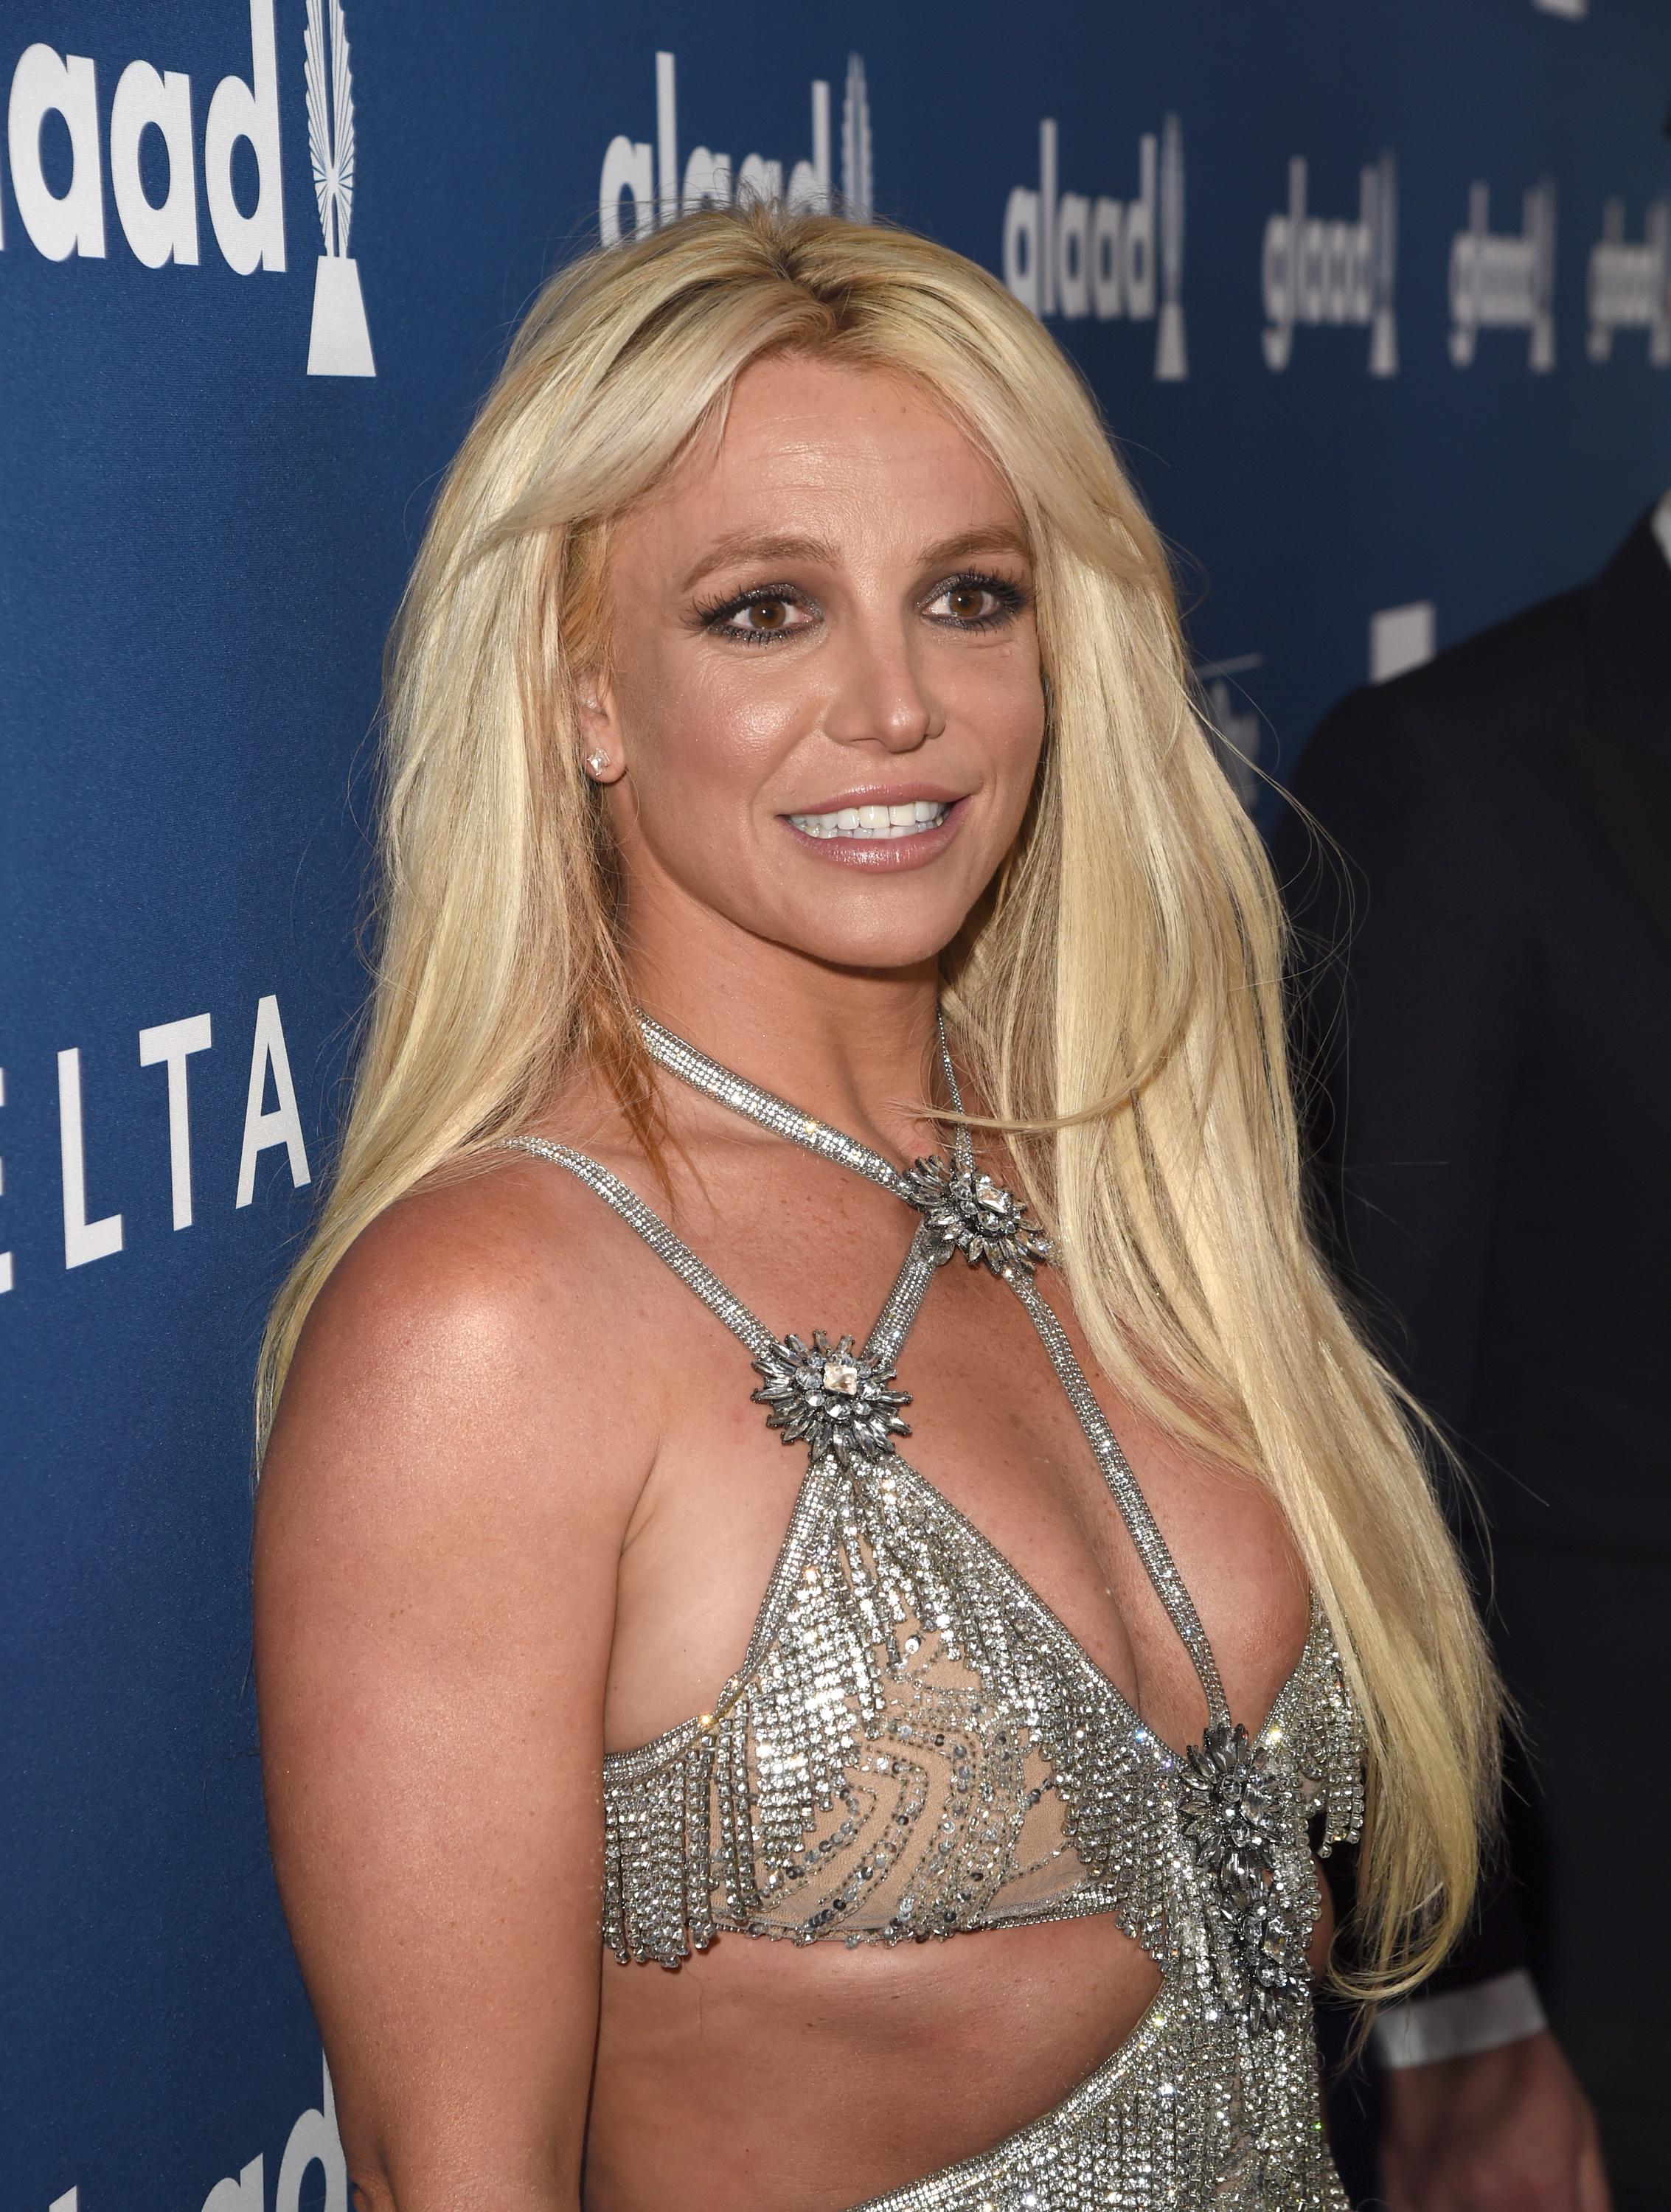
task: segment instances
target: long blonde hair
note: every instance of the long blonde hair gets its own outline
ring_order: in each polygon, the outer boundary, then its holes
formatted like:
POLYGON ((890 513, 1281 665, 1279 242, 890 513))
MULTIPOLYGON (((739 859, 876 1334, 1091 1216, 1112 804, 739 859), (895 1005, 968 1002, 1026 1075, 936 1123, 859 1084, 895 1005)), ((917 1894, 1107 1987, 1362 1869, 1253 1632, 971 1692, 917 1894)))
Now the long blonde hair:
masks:
POLYGON ((1034 1205, 1055 1231, 1078 1316, 1109 1379, 1151 1419, 1261 1480, 1283 1510, 1340 1643, 1369 1737, 1369 1818, 1359 1874, 1358 1994, 1393 1995, 1426 1972, 1455 1938, 1473 1898, 1483 1814, 1494 1799, 1498 1711, 1493 1674, 1466 1586, 1423 1468, 1419 1420, 1358 1334, 1309 1238, 1282 1036, 1280 908, 1261 842, 1230 791, 1197 718, 1166 560, 1084 386, 1039 323, 979 267, 911 234, 762 208, 693 215, 640 241, 580 258, 546 284, 444 483, 399 614, 388 660, 379 954, 352 1105, 318 1228, 275 1304, 261 1357, 259 1424, 264 1437, 307 1312, 336 1263, 369 1222, 442 1164, 466 1160, 526 1121, 582 1064, 605 1074, 643 1142, 653 1147, 655 1091, 617 944, 614 859, 598 793, 583 776, 573 681, 607 655, 603 574, 611 521, 653 489, 757 358, 787 351, 914 379, 936 398, 1006 478, 1030 534, 1049 714, 1037 789, 1017 848, 943 963, 945 1006, 1034 1205))

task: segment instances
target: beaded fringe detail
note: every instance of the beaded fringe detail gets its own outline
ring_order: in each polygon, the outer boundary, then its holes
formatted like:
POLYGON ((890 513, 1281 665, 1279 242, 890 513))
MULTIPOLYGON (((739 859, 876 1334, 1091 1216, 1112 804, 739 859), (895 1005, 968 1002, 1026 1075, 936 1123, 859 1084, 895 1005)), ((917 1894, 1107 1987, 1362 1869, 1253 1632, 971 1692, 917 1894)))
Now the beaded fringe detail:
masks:
POLYGON ((891 1943, 1021 1920, 1115 1909, 1137 1941, 1158 1943, 1162 1909, 1156 1852, 1141 1845, 1174 1824, 1165 1790, 1173 1761, 1042 1604, 967 1522, 901 1459, 848 1474, 831 1458, 810 1472, 744 1666, 711 1718, 605 1763, 605 1935, 618 1958, 671 1965, 726 1929, 807 1942, 830 1936, 891 1943))
MULTIPOLYGON (((1199 1911, 1211 1911, 1212 1893, 1177 1825, 1177 1763, 1052 1613, 971 1524, 903 1460, 845 1471, 831 1457, 809 1471, 743 1667, 709 1714, 605 1763, 605 1938, 618 1960, 671 1966, 722 1933, 890 1942, 1111 1910, 1127 1932, 1164 1963, 1174 1869, 1184 1869, 1199 1911)), ((1355 1834, 1363 1815, 1357 1721, 1322 1616, 1316 1613, 1303 1656, 1258 1737, 1288 1804, 1282 1833, 1299 1855, 1279 1888, 1308 1926, 1317 1909, 1306 1826, 1322 1811, 1324 1844, 1355 1834)))

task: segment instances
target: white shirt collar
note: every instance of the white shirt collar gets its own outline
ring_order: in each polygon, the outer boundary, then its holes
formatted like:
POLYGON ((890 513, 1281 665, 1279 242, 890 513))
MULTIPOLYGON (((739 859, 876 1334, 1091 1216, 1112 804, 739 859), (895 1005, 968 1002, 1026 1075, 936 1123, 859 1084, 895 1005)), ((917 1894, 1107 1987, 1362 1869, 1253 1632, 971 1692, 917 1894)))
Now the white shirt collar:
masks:
POLYGON ((1668 491, 1657 503, 1651 519, 1652 529, 1668 563, 1671 563, 1671 491, 1668 491))

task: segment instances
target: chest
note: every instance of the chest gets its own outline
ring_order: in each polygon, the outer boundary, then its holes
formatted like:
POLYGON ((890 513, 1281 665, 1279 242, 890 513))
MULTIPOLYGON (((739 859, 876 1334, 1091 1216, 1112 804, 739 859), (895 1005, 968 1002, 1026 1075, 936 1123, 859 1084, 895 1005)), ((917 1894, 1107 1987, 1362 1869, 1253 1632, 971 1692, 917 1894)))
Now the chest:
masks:
MULTIPOLYGON (((1205 1711, 1199 1683, 1029 1316, 1007 1285, 955 1258, 935 1274, 899 1357, 896 1388, 911 1393, 901 1453, 1007 1560, 1158 1733, 1176 1745, 1199 1735, 1205 1711)), ((633 1387, 655 1392, 656 1454, 623 1553, 605 1732, 611 1750, 641 1743, 706 1707, 740 1660, 789 1524, 807 1455, 767 1431, 746 1352, 667 1271, 623 1253, 620 1331, 633 1387)), ((1309 1614, 1305 1583, 1280 1516, 1261 1488, 1200 1460, 1138 1418, 1097 1370, 1056 1279, 1040 1277, 1195 1601, 1237 1717, 1257 1724, 1303 1646, 1309 1614)), ((909 1242, 913 1217, 879 1190, 836 1188, 817 1165, 777 1178, 769 1197, 742 1183, 686 1209, 680 1233, 775 1334, 866 1336, 909 1242)))

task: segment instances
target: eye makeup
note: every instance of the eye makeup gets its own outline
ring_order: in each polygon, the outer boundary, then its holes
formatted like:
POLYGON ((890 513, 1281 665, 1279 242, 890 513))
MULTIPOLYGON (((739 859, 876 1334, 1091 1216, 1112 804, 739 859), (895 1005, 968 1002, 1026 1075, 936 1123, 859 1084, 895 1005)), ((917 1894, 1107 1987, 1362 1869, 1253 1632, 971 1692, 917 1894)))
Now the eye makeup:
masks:
MULTIPOLYGON (((785 583, 758 586, 694 608, 690 625, 699 631, 751 646, 768 644, 811 628, 821 617, 815 603, 797 586, 785 583), (762 617, 757 622, 744 623, 738 618, 752 613, 762 617), (792 619, 799 611, 810 618, 802 622, 792 619)), ((919 605, 919 611, 938 626, 971 634, 1001 628, 1025 610, 1031 599, 1029 591, 1008 577, 969 570, 941 579, 919 605), (940 601, 954 602, 960 598, 982 599, 990 604, 965 613, 950 605, 943 615, 929 612, 940 601)))

